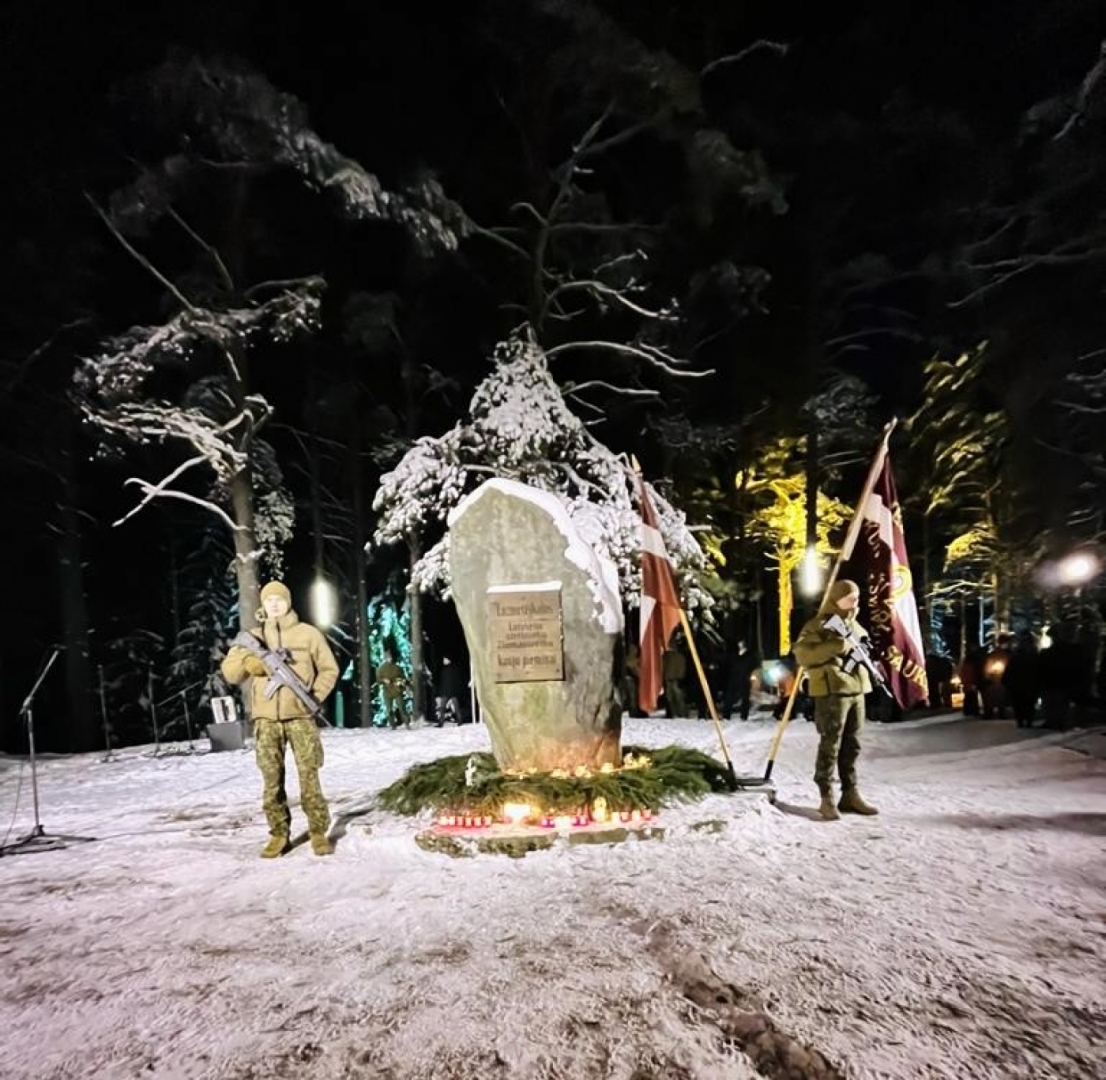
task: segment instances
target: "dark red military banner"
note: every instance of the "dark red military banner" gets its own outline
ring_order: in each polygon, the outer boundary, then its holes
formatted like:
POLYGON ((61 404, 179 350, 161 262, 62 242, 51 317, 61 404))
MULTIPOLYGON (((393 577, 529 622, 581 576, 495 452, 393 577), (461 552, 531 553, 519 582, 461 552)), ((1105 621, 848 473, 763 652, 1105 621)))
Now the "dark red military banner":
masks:
POLYGON ((861 587, 862 611, 861 620, 869 630, 873 656, 882 661, 894 697, 903 709, 928 700, 924 647, 905 542, 900 506, 888 456, 884 450, 883 460, 870 491, 858 510, 860 522, 851 551, 842 551, 843 566, 840 576, 855 580, 861 587))

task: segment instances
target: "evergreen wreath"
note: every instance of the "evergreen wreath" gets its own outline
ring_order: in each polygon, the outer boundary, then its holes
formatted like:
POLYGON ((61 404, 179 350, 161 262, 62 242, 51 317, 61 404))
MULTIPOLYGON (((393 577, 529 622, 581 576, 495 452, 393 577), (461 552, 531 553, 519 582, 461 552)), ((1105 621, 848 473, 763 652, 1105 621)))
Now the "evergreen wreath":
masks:
POLYGON ((412 766, 401 778, 379 792, 378 803, 386 810, 411 816, 425 810, 459 812, 498 817, 505 803, 528 803, 549 814, 572 813, 601 799, 613 810, 654 810, 673 802, 695 800, 713 792, 732 792, 727 766, 701 751, 677 745, 660 748, 623 747, 623 768, 605 772, 580 769, 570 774, 560 770, 522 774, 500 772, 492 754, 483 752, 445 757, 412 766))

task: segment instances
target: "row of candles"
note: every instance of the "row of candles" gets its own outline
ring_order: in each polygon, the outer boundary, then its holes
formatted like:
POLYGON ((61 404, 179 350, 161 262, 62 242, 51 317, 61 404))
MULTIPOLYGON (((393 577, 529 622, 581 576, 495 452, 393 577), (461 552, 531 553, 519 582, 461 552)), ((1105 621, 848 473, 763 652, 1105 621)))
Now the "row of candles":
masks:
POLYGON ((589 807, 581 808, 572 813, 552 814, 538 811, 527 803, 504 803, 499 817, 482 814, 448 812, 440 814, 437 819, 437 824, 442 827, 479 829, 486 828, 501 822, 519 825, 532 822, 542 827, 560 830, 591 825, 595 823, 617 822, 635 824, 651 820, 652 812, 647 809, 612 811, 607 808, 604 800, 599 798, 589 807))

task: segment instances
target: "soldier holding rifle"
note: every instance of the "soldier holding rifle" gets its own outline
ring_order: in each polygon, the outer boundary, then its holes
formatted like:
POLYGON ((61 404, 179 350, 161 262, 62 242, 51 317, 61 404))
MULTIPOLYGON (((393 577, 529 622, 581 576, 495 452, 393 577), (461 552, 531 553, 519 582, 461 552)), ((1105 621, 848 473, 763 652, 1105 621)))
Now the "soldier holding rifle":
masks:
POLYGON ((311 846, 316 855, 329 855, 333 849, 328 835, 329 808, 320 786, 319 771, 323 764, 323 749, 315 719, 322 716, 321 704, 336 683, 340 671, 324 635, 314 626, 300 621, 291 606, 291 593, 282 582, 270 582, 261 589, 260 626, 236 637, 221 667, 225 679, 234 685, 249 680, 248 701, 254 724, 257 763, 263 779, 263 808, 271 834, 260 855, 269 859, 289 851, 291 815, 285 785, 286 750, 291 747, 299 778, 301 804, 307 816, 311 846))
POLYGON ((861 748, 860 738, 865 719, 865 695, 876 685, 886 690, 881 673, 867 652, 867 631, 856 621, 856 609, 859 602, 859 586, 850 580, 838 580, 832 585, 819 614, 805 624, 794 646, 794 654, 808 674, 810 693, 814 700, 815 721, 820 738, 814 778, 821 796, 819 814, 825 820, 838 820, 842 813, 872 815, 879 812, 860 796, 856 768, 861 748), (834 802, 834 770, 841 782, 841 800, 834 802))

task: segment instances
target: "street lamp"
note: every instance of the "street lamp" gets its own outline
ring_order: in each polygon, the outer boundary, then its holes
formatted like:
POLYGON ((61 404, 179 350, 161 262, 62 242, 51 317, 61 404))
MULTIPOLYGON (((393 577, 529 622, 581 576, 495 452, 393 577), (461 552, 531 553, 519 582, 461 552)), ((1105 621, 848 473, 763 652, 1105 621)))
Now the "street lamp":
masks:
POLYGON ((809 546, 804 554, 800 563, 799 574, 799 582, 800 590, 805 597, 812 598, 819 596, 823 585, 824 577, 822 563, 815 546, 809 546))
POLYGON ((331 585, 324 578, 319 577, 312 584, 310 590, 310 602, 313 620, 316 625, 323 629, 330 627, 335 621, 337 605, 335 591, 331 585))
POLYGON ((1063 557, 1042 563, 1037 570, 1036 577, 1039 584, 1046 589, 1061 589, 1070 588, 1078 591, 1086 584, 1095 578, 1101 572, 1101 561, 1095 553, 1085 549, 1071 552, 1063 557))
POLYGON ((1096 576, 1100 568, 1099 560, 1091 553, 1086 551, 1078 551, 1070 554, 1059 560, 1056 566, 1058 580, 1063 585, 1077 588, 1085 584, 1096 576))

